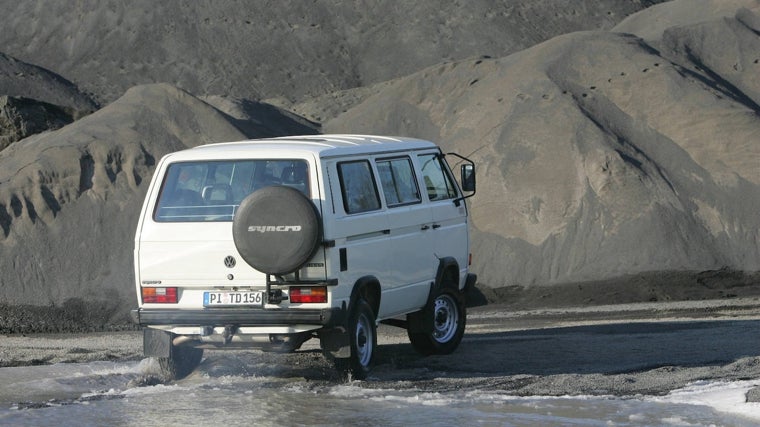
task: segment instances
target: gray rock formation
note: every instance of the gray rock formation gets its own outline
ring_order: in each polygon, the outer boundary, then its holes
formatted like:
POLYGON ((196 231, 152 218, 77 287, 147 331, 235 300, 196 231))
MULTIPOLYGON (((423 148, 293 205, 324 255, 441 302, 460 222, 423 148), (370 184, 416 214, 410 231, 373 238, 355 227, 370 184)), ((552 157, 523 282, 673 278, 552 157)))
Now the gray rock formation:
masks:
POLYGON ((45 131, 58 129, 73 121, 72 111, 50 104, 26 98, 16 97, 11 97, 3 95, 0 99, 0 151, 12 143, 31 135, 45 131))
MULTIPOLYGON (((479 164, 479 191, 471 201, 474 265, 482 287, 499 288, 505 296, 524 286, 536 291, 585 283, 585 297, 622 278, 641 290, 642 298, 665 298, 664 291, 643 289, 656 276, 663 282, 700 281, 699 271, 738 274, 735 283, 755 282, 760 267, 760 4, 757 0, 678 0, 654 6, 626 19, 611 31, 574 32, 522 49, 572 30, 610 28, 624 16, 656 2, 616 0, 578 1, 560 10, 553 1, 418 3, 404 7, 393 1, 348 7, 342 2, 286 3, 276 8, 232 3, 130 2, 39 3, 0 1, 1 45, 10 55, 51 69, 112 104, 61 129, 24 138, 0 152, 0 304, 58 305, 80 314, 89 304, 120 319, 135 302, 132 274, 132 237, 146 186, 158 159, 166 153, 203 143, 318 131, 318 125, 274 106, 273 102, 324 124, 322 132, 397 134, 428 138, 472 158, 479 164), (153 81, 170 81, 166 84, 127 87, 153 81), (174 86, 190 89, 197 97, 174 86)), ((0 94, 27 97, 81 112, 96 105, 73 84, 39 68, 0 54, 0 94)), ((700 294, 683 291, 684 299, 700 294)))
POLYGON ((96 109, 97 105, 94 101, 84 94, 72 83, 59 75, 40 67, 22 61, 0 52, 0 95, 28 98, 63 107, 71 110, 72 115, 77 118, 90 113, 96 109))

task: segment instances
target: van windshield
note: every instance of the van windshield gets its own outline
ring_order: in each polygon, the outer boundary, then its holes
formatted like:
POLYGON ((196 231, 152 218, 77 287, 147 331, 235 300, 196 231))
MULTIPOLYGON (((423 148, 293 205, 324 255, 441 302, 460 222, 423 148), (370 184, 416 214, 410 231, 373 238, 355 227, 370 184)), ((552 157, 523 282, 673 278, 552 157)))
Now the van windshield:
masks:
POLYGON ((308 165, 305 160, 293 159, 256 160, 178 162, 171 164, 167 170, 153 219, 159 222, 187 222, 232 221, 237 208, 245 197, 257 189, 273 185, 284 185, 296 188, 309 198, 308 165))

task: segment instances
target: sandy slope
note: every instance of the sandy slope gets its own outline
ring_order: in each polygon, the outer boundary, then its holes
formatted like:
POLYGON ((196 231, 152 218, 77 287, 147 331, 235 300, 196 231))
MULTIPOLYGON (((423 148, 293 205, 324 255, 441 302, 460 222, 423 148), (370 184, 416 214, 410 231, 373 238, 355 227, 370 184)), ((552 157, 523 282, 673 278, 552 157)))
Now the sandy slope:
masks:
POLYGON ((314 132, 308 123, 295 120, 292 116, 267 106, 252 106, 246 111, 255 117, 257 111, 266 113, 266 124, 247 123, 244 127, 236 125, 237 119, 174 87, 161 84, 133 88, 114 103, 62 129, 28 138, 12 145, 0 153, 0 272, 0 303, 44 306, 66 303, 70 306, 122 320, 134 303, 132 252, 137 216, 156 162, 167 153, 208 142, 238 140, 250 137, 280 135, 294 128, 304 133, 314 132))
POLYGON ((133 85, 158 82, 169 82, 198 95, 230 95, 253 99, 281 97, 291 100, 361 86, 402 76, 442 61, 487 54, 498 58, 560 34, 585 29, 610 28, 623 18, 659 0, 576 0, 566 7, 556 7, 555 0, 474 0, 461 3, 432 1, 398 2, 393 0, 352 2, 338 0, 255 2, 216 1, 212 3, 172 1, 85 1, 74 4, 51 1, 21 2, 6 0, 0 2, 0 24, 4 30, 0 35, 1 51, 24 61, 44 67, 70 79, 87 92, 95 94, 102 104, 112 102, 133 85))
MULTIPOLYGON (((550 286, 604 288, 610 298, 689 298, 689 292, 664 290, 650 281, 661 276, 696 289, 703 285, 698 273, 718 270, 724 289, 711 289, 713 297, 729 296, 756 283, 754 272, 760 270, 760 146, 756 135, 760 135, 760 21, 757 1, 680 1, 654 6, 611 31, 578 32, 552 37, 572 30, 610 28, 626 15, 654 2, 579 1, 558 10, 549 2, 473 2, 463 5, 419 2, 409 9, 384 3, 381 7, 346 8, 335 2, 241 11, 233 2, 216 2, 214 8, 168 2, 132 4, 130 10, 117 2, 65 4, 3 2, 1 45, 17 58, 52 68, 110 105, 59 130, 29 137, 0 152, 0 304, 52 307, 39 330, 52 330, 78 317, 101 326, 121 322, 134 303, 131 256, 134 228, 145 189, 158 159, 167 152, 210 142, 318 131, 319 125, 255 99, 267 97, 323 123, 323 131, 410 135, 439 141, 445 149, 469 155, 479 164, 479 192, 471 201, 474 265, 485 295, 493 300, 542 296, 550 286), (621 286, 630 286, 635 292, 614 295, 621 286), (172 82, 162 84, 127 87, 156 80, 172 82)), ((37 80, 7 76, 44 73, 3 56, 14 68, 0 79, 30 90, 37 80)), ((18 312, 3 323, 11 330, 34 324, 18 312)), ((72 88, 72 99, 82 94, 65 81, 49 92, 57 96, 72 88)), ((88 330, 87 324, 73 322, 75 330, 88 330)))
POLYGON ((604 32, 575 33, 556 38, 511 56, 497 59, 483 58, 437 65, 391 83, 323 125, 326 132, 359 131, 369 133, 415 135, 442 142, 444 148, 471 156, 479 165, 479 190, 472 202, 474 270, 488 287, 545 285, 601 279, 657 271, 695 271, 727 268, 742 271, 760 270, 760 169, 758 87, 760 40, 754 23, 760 10, 742 9, 735 18, 721 18, 665 30, 660 51, 633 35, 604 32))

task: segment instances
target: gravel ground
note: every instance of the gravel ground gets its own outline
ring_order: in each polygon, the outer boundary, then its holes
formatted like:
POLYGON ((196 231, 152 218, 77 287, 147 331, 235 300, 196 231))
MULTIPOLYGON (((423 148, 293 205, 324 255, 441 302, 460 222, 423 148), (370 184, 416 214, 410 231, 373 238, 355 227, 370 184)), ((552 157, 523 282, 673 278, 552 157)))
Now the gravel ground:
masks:
POLYGON ((61 363, 82 363, 103 360, 123 361, 130 360, 138 360, 142 358, 142 333, 138 331, 122 331, 118 332, 102 332, 86 334, 65 334, 0 335, 0 367, 26 366, 61 363))

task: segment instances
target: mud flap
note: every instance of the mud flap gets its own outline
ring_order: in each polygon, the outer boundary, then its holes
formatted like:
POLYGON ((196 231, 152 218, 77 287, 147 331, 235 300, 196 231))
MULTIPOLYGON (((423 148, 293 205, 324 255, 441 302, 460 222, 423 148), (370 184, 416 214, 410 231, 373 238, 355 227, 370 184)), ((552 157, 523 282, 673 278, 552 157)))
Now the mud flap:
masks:
POLYGON ((434 295, 435 284, 431 282, 428 297, 425 305, 421 310, 407 315, 407 331, 413 333, 432 333, 432 324, 429 322, 425 322, 426 316, 432 316, 432 313, 429 313, 434 295))
POLYGON ((172 349, 172 342, 173 338, 171 333, 152 328, 143 328, 143 349, 145 357, 171 357, 172 349))
POLYGON ((472 273, 468 273, 465 281, 465 285, 463 289, 462 290, 462 295, 465 296, 475 288, 475 285, 477 281, 477 275, 472 273))
POLYGON ((324 354, 336 359, 349 358, 351 355, 351 351, 349 335, 345 329, 341 327, 338 328, 318 330, 318 336, 320 340, 320 345, 324 354))

